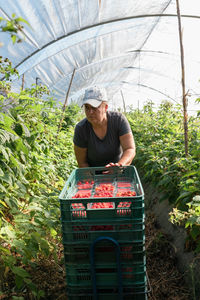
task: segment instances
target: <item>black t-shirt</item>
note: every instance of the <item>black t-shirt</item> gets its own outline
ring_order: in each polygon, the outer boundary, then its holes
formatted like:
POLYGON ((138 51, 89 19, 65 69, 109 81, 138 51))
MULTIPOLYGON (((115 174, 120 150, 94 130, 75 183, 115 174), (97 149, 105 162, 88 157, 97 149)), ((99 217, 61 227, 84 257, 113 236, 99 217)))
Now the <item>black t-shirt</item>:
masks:
POLYGON ((107 133, 103 139, 98 138, 95 133, 89 121, 85 118, 76 125, 75 130, 73 141, 76 146, 83 148, 87 148, 87 160, 90 167, 94 167, 103 166, 111 162, 115 163, 118 162, 122 154, 122 149, 120 145, 119 137, 132 131, 127 119, 122 113, 109 111, 107 113, 108 122, 107 125, 107 133))

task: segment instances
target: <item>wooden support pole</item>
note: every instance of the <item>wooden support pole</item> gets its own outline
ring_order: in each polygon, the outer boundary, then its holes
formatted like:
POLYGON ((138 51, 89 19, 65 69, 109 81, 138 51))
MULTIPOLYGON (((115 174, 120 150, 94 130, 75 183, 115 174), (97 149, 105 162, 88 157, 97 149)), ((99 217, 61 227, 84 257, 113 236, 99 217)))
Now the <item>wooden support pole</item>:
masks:
POLYGON ((37 94, 38 96, 37 91, 38 82, 40 78, 38 77, 36 77, 36 89, 35 96, 37 99, 37 94))
POLYGON ((63 107, 63 113, 65 111, 68 99, 69 94, 73 80, 75 73, 75 69, 74 69, 72 74, 70 82, 66 95, 65 101, 63 107))
POLYGON ((64 114, 66 109, 68 98, 70 91, 73 80, 75 74, 75 70, 77 69, 74 69, 72 74, 70 82, 66 95, 64 104, 62 110, 63 111, 62 116, 60 120, 60 121, 57 132, 58 134, 61 128, 62 124, 62 123, 64 119, 64 114))
POLYGON ((188 123, 187 104, 187 99, 185 89, 185 76, 184 57, 184 51, 182 38, 181 19, 179 4, 179 0, 176 0, 177 11, 178 21, 179 35, 180 47, 181 59, 182 77, 182 95, 183 111, 183 115, 184 121, 183 119, 184 125, 184 129, 185 147, 185 152, 186 158, 188 155, 188 123))
POLYGON ((22 87, 21 88, 23 92, 24 89, 24 85, 25 79, 25 75, 23 73, 22 78, 22 87))
POLYGON ((124 113, 126 114, 126 108, 125 103, 124 96, 122 92, 122 90, 120 90, 123 102, 124 113))

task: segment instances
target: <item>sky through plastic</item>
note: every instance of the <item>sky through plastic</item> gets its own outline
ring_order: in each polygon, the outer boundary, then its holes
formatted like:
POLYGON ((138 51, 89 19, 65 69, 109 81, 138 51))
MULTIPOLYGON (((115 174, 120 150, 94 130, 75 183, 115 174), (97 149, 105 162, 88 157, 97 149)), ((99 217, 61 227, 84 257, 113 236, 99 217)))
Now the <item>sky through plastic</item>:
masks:
MULTIPOLYGON (((143 104, 151 100, 158 107, 162 100, 168 100, 182 105, 181 68, 179 36, 176 1, 172 0, 88 0, 0 0, 0 16, 9 19, 13 13, 27 20, 32 27, 25 25, 22 37, 24 42, 13 45, 8 34, 0 32, 0 40, 4 46, 0 48, 1 56, 9 58, 20 73, 20 78, 13 81, 13 91, 19 92, 22 82, 22 77, 24 73, 25 87, 30 87, 38 78, 39 82, 48 86, 53 96, 60 102, 64 102, 73 71, 75 72, 70 91, 68 102, 79 102, 85 88, 95 85, 106 87, 110 98, 110 107, 114 109, 125 106, 135 108, 142 108, 143 104)), ((186 91, 188 95, 188 110, 191 115, 199 108, 200 104, 195 104, 195 99, 200 96, 200 44, 197 39, 200 27, 200 0, 181 0, 180 4, 185 70, 186 91)))

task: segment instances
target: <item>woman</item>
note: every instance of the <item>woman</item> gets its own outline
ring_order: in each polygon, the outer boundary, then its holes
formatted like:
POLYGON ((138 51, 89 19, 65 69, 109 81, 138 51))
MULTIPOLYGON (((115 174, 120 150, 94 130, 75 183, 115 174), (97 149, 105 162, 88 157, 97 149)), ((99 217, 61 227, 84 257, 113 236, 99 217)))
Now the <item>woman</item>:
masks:
POLYGON ((134 140, 130 126, 124 115, 118 112, 108 111, 108 107, 106 89, 95 87, 86 90, 83 100, 82 105, 85 111, 86 117, 76 125, 73 142, 74 142, 74 149, 79 168, 105 166, 105 167, 130 165, 135 155, 135 145, 134 140))

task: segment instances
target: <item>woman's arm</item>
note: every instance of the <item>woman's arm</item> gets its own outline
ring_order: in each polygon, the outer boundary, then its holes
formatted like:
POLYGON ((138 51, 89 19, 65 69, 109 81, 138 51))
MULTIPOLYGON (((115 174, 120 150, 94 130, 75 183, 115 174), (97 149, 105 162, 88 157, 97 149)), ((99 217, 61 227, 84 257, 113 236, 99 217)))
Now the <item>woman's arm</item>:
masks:
POLYGON ((120 136, 120 143, 122 147, 123 151, 122 157, 120 159, 118 163, 124 165, 130 165, 132 162, 136 154, 136 149, 134 140, 132 132, 130 132, 124 135, 120 136))
POLYGON ((87 148, 83 148, 79 147, 74 144, 74 150, 76 158, 78 165, 79 168, 89 167, 89 165, 87 161, 87 148))
POLYGON ((120 142, 123 152, 123 153, 118 163, 112 163, 112 162, 106 165, 106 167, 115 166, 122 166, 130 165, 132 162, 136 154, 136 149, 134 140, 132 132, 130 132, 121 136, 120 137, 120 142))

